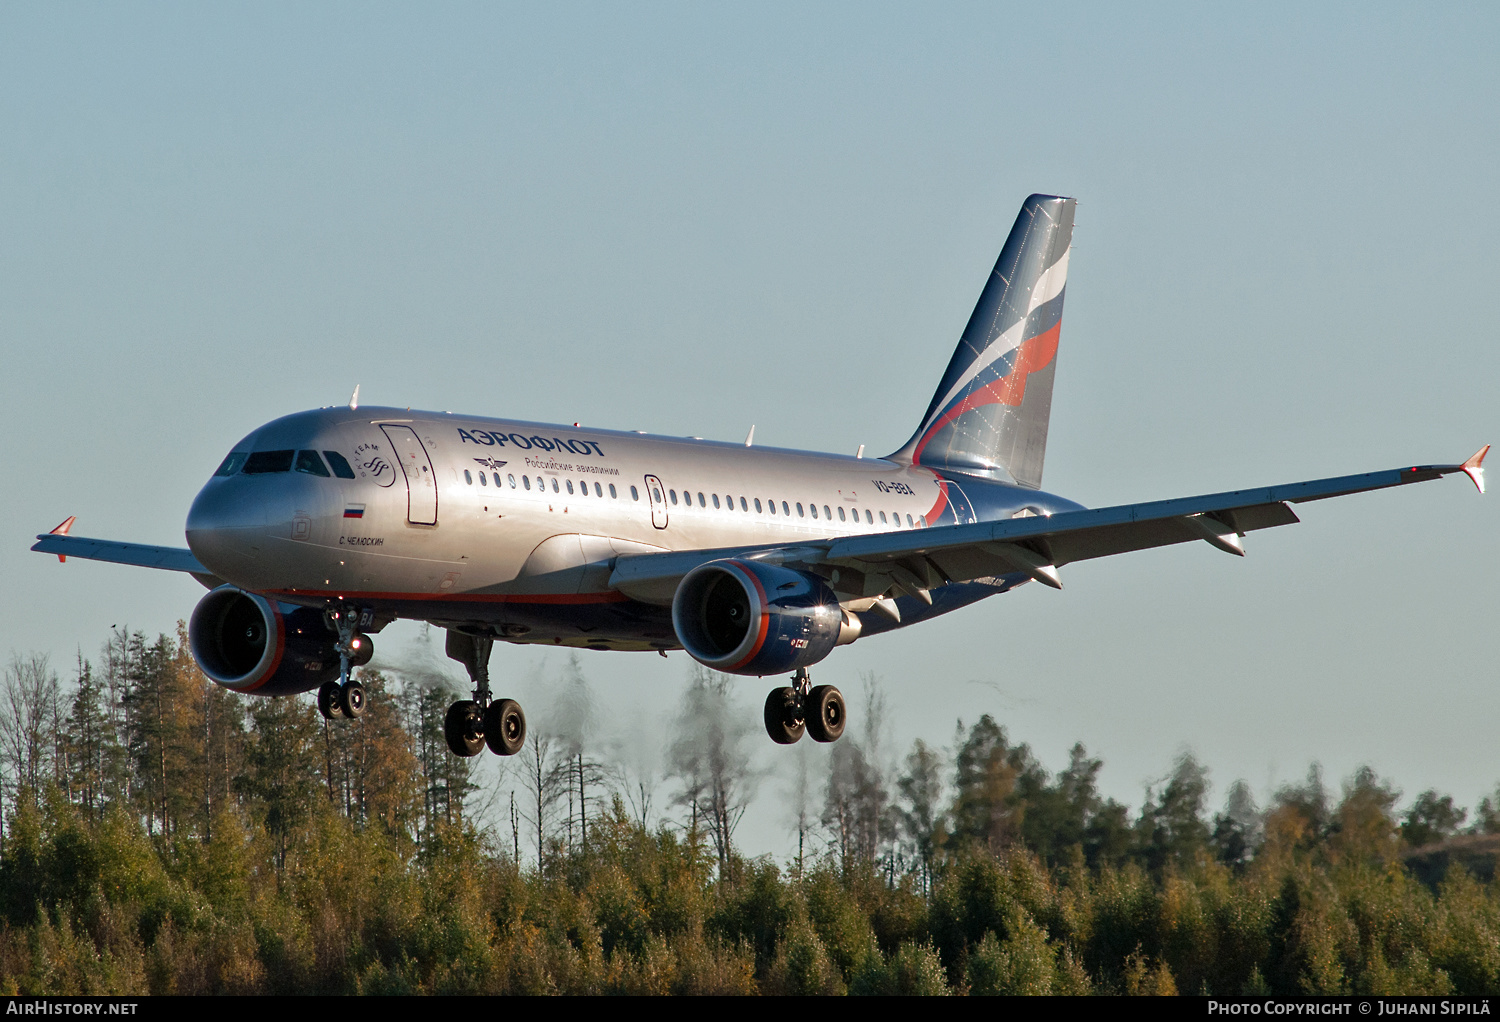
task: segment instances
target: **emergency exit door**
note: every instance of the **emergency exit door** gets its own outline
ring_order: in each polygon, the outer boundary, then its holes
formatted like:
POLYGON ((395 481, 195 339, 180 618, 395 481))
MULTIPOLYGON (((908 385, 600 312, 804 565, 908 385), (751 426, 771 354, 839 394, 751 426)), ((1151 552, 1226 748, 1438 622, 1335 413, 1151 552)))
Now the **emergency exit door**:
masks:
POLYGON ((414 430, 407 426, 388 424, 380 427, 392 445, 394 457, 405 477, 408 491, 408 510, 407 519, 411 524, 437 525, 437 491, 435 475, 429 455, 414 430))

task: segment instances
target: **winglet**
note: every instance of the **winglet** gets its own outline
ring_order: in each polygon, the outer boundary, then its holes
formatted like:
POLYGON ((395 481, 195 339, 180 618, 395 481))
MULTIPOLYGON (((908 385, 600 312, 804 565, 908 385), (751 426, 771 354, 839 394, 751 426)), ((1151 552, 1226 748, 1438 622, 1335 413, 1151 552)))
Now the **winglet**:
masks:
POLYGON ((1460 466, 1463 471, 1470 477, 1482 495, 1485 491, 1483 462, 1490 448, 1488 444, 1460 466))
POLYGON ((360 390, 359 384, 356 385, 350 399, 349 408, 352 410, 357 410, 358 406, 359 388, 360 390))
MULTIPOLYGON (((76 516, 70 516, 48 533, 52 535, 68 535, 69 531, 76 520, 76 516)), ((57 554, 60 563, 65 563, 66 557, 62 554, 57 554)))

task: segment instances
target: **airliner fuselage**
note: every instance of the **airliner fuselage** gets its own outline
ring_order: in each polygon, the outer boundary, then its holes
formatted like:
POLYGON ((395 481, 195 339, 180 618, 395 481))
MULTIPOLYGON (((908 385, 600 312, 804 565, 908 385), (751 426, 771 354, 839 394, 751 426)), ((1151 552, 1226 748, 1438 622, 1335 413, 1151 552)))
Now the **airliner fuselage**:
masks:
MULTIPOLYGON (((613 560, 620 554, 789 544, 1075 510, 1081 505, 1040 491, 878 459, 398 409, 340 407, 290 415, 267 424, 238 443, 192 505, 186 529, 189 546, 202 564, 224 581, 292 603, 354 602, 377 615, 489 623, 508 639, 600 649, 678 649, 667 606, 632 599, 608 584, 613 560)), ((1027 580, 1015 573, 949 593, 937 610, 951 609, 1027 580)), ((896 620, 879 612, 861 626, 864 635, 896 626, 896 620)), ((932 609, 915 599, 900 620, 908 624, 931 615, 932 609)))

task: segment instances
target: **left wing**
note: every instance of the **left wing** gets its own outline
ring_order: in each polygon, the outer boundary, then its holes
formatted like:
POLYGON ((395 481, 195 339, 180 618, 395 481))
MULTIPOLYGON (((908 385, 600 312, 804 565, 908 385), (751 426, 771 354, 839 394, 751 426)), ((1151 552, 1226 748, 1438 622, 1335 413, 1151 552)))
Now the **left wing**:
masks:
POLYGON ((1483 461, 1488 445, 1464 463, 1413 467, 1193 497, 1013 519, 811 541, 797 544, 622 555, 615 562, 609 585, 633 598, 660 605, 670 604, 680 578, 699 564, 730 556, 812 569, 823 575, 842 600, 880 598, 897 589, 931 602, 927 591, 940 585, 1020 572, 1053 588, 1062 588, 1058 568, 1068 563, 1159 546, 1203 540, 1227 552, 1244 555, 1241 539, 1248 532, 1300 521, 1288 505, 1424 481, 1459 472, 1466 473, 1483 493, 1483 461))

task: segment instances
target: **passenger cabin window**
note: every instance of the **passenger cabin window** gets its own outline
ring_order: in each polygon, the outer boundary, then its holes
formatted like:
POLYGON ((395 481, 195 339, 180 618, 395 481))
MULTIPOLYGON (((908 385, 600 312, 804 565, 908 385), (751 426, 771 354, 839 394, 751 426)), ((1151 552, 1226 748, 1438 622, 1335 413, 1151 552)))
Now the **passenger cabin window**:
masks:
POLYGON ((783 515, 788 516, 790 515, 790 511, 788 503, 783 500, 781 504, 783 515))
POLYGON ((845 510, 841 505, 838 509, 838 514, 840 521, 846 521, 846 516, 845 510))
POLYGON ((479 476, 480 486, 488 486, 487 480, 486 473, 480 471, 479 476))
MULTIPOLYGON (((552 489, 554 493, 560 492, 558 479, 555 476, 552 480, 552 489)), ((571 493, 571 482, 569 488, 571 493)))
POLYGON ((471 485, 473 484, 473 480, 470 470, 465 469, 463 474, 465 479, 466 484, 471 485))
POLYGON ((225 477, 234 475, 243 467, 249 455, 245 452, 231 452, 224 460, 214 474, 217 477, 225 477))
POLYGON ((573 482, 570 480, 566 480, 566 489, 568 494, 573 494, 574 490, 573 482))
POLYGON ((758 513, 762 513, 762 501, 757 497, 754 501, 755 511, 758 513))
POLYGON ((617 499, 617 493, 615 485, 612 482, 609 486, 609 494, 612 499, 617 499))
POLYGON ((510 488, 516 488, 517 485, 515 476, 512 473, 507 476, 510 488))
MULTIPOLYGON (((823 511, 824 517, 831 521, 832 518, 832 514, 828 505, 823 505, 823 511)), ((842 517, 842 508, 841 510, 841 519, 842 517)))
POLYGON ((678 498, 675 489, 673 489, 668 491, 670 499, 672 505, 676 506, 678 503, 678 498))
POLYGON ((803 506, 799 501, 795 506, 799 517, 804 517, 804 513, 803 506))
POLYGON ((245 463, 243 470, 245 474, 264 474, 286 472, 291 469, 294 454, 292 450, 257 452, 250 454, 245 463))
POLYGON ((906 524, 908 528, 914 527, 913 519, 911 515, 907 514, 906 516, 906 524))
POLYGON ((639 499, 639 495, 637 487, 633 484, 630 488, 631 495, 633 500, 638 501, 639 499))
MULTIPOLYGON (((874 525, 872 513, 870 509, 866 508, 864 513, 867 525, 868 524, 874 525)), ((884 517, 882 512, 882 518, 884 517)))
POLYGON ((332 469, 335 476, 344 479, 356 479, 355 473, 348 462, 339 452, 325 450, 323 453, 332 469))
POLYGON ((879 513, 880 522, 883 524, 887 524, 887 519, 886 512, 882 510, 879 513))
POLYGON ((816 504, 809 505, 812 519, 817 519, 819 516, 817 505, 816 504))
POLYGON ((523 476, 522 479, 524 489, 528 491, 531 489, 531 484, 530 477, 523 476))
POLYGON ((749 509, 747 501, 745 497, 742 496, 739 498, 740 504, 741 511, 748 512, 749 509))
POLYGON ((716 509, 720 509, 720 499, 717 494, 713 494, 712 499, 713 507, 716 509))
POLYGON ((594 485, 595 496, 602 498, 603 494, 602 487, 600 483, 596 481, 594 485))
POLYGON ((698 504, 700 508, 706 507, 707 505, 705 494, 700 491, 697 495, 698 504))

